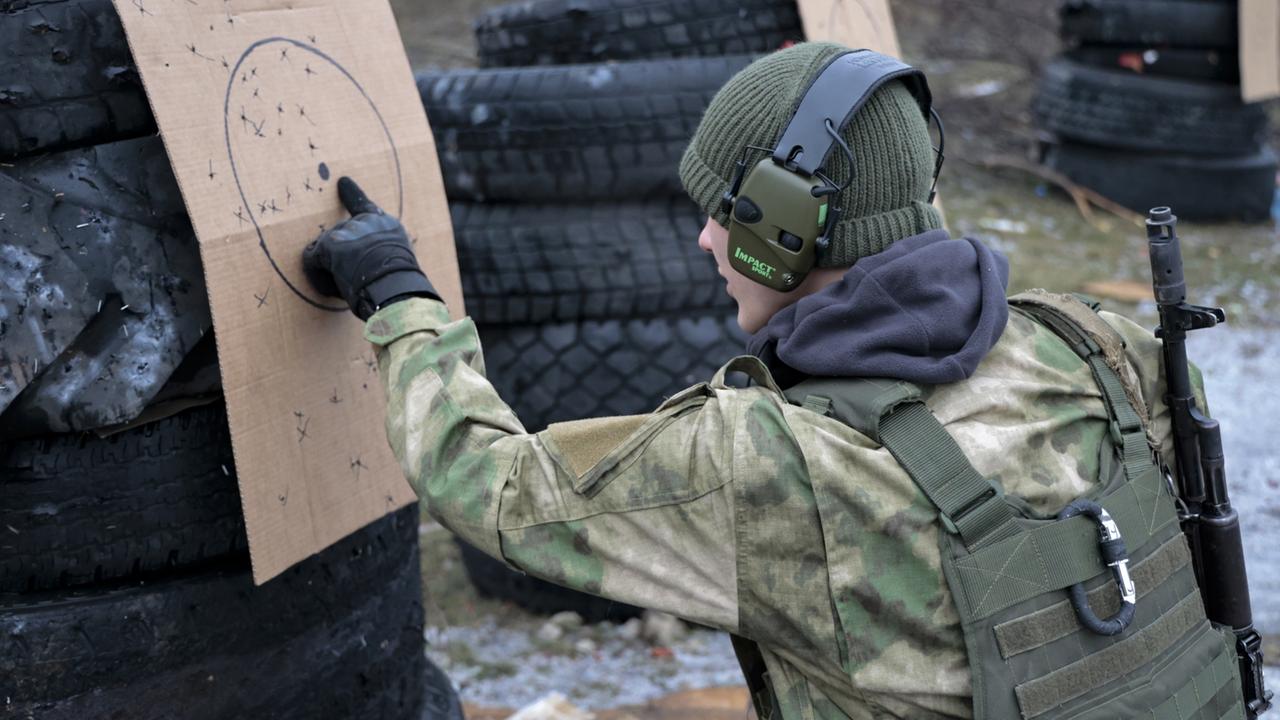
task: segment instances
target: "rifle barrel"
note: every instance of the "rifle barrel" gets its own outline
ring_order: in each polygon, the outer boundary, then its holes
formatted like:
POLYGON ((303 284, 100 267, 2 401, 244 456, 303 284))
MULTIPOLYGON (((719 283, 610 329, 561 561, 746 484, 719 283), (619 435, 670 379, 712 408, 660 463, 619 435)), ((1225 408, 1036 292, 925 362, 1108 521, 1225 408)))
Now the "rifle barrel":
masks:
POLYGON ((1185 342, 1189 322, 1186 318, 1186 288, 1180 244, 1176 231, 1177 219, 1167 206, 1151 209, 1147 225, 1147 236, 1154 293, 1160 320, 1157 336, 1161 338, 1165 363, 1166 401, 1171 413, 1175 442, 1175 458, 1181 498, 1196 515, 1206 493, 1201 472, 1196 429, 1190 413, 1196 408, 1191 385, 1185 342))

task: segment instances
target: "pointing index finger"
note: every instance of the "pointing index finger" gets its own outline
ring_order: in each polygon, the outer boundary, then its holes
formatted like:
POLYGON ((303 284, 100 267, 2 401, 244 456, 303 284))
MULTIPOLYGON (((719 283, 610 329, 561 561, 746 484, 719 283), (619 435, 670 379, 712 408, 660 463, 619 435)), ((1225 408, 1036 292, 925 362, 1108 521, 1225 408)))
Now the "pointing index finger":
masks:
POLYGON ((380 214, 382 210, 372 201, 368 197, 355 181, 345 175, 338 180, 338 191, 340 200, 349 213, 354 216, 363 213, 371 213, 380 214))

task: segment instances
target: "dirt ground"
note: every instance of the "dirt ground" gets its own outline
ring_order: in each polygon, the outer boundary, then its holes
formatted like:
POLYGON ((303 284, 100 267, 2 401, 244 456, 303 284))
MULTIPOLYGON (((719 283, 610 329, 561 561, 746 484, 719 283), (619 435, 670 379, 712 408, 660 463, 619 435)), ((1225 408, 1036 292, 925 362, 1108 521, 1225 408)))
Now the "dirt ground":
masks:
MULTIPOLYGON (((1036 173, 1030 162, 1035 136, 1028 108, 1038 70, 1059 48, 1054 0, 891 0, 905 58, 926 70, 947 130, 947 156, 940 187, 951 231, 982 238, 1011 257, 1011 291, 1030 287, 1089 292, 1103 298, 1106 306, 1154 326, 1143 228, 1137 215, 1076 206, 1062 190, 1036 173)), ((586 708, 614 708, 608 717, 684 717, 651 703, 666 695, 674 703, 718 703, 740 691, 718 689, 694 696, 680 691, 738 684, 737 668, 725 639, 712 633, 694 630, 670 656, 619 635, 614 626, 577 631, 561 643, 547 645, 530 639, 545 621, 508 606, 478 598, 466 582, 447 532, 429 524, 423 537, 430 652, 452 675, 473 717, 497 718, 554 690, 586 708)), ((1180 224, 1192 300, 1225 307, 1231 324, 1191 343, 1191 355, 1206 371, 1212 410, 1223 424, 1232 496, 1243 516, 1257 623, 1272 638, 1280 634, 1280 556, 1273 549, 1280 540, 1280 452, 1273 438, 1280 395, 1280 247, 1275 225, 1214 225, 1180 224)), ((496 0, 392 0, 411 61, 416 66, 458 67, 476 64, 469 20, 496 0)), ((1280 113, 1272 102, 1273 140, 1280 139, 1280 113)), ((728 708, 724 717, 744 717, 745 709, 728 708)), ((689 717, 715 717, 707 705, 689 717)), ((1280 644, 1270 642, 1270 659, 1280 658, 1280 644)), ((1272 686, 1280 682, 1279 671, 1270 673, 1272 686)))

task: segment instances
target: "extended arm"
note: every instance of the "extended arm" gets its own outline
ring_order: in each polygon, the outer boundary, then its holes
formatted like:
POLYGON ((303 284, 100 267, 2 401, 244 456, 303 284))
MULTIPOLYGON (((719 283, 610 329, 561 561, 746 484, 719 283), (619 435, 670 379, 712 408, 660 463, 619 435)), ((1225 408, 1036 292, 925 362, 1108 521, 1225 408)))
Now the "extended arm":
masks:
MULTIPOLYGON (((562 423, 530 435, 485 378, 479 343, 470 319, 452 322, 416 260, 404 228, 367 199, 353 181, 343 177, 338 189, 353 217, 319 237, 304 253, 304 267, 313 285, 323 293, 343 296, 360 319, 368 319, 365 336, 378 347, 380 371, 388 398, 387 437, 408 478, 434 517, 472 544, 522 570, 562 584, 626 602, 670 611, 707 624, 734 630, 738 624, 733 449, 738 419, 765 390, 740 391, 699 385, 671 399, 653 414, 562 423)), ((765 405, 780 419, 777 397, 765 405)))
POLYGON ((414 299, 392 305, 369 319, 365 336, 378 347, 380 370, 388 397, 387 435, 404 471, 432 515, 469 542, 520 569, 565 585, 622 601, 675 612, 687 618, 732 630, 737 622, 732 443, 740 391, 696 386, 672 398, 653 414, 559 423, 538 434, 529 434, 485 378, 480 348, 470 319, 450 322, 442 302, 414 299))

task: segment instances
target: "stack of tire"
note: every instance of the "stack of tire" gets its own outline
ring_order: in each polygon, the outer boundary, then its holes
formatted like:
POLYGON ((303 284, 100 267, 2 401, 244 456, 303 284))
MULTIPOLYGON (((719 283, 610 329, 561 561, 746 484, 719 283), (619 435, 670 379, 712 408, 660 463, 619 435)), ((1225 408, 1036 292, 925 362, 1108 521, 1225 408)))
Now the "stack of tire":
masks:
POLYGON ((1033 108, 1039 126, 1050 133, 1042 145, 1042 162, 1074 181, 1140 213, 1156 205, 1172 205, 1181 217, 1202 220, 1258 221, 1268 219, 1276 189, 1277 154, 1267 145, 1268 119, 1262 106, 1242 102, 1239 84, 1238 13, 1236 0, 1067 0, 1060 6, 1061 32, 1067 51, 1046 65, 1033 108))
MULTIPOLYGON (((804 38, 794 0, 536 0, 490 9, 474 23, 481 69, 419 72, 418 83, 435 138, 450 205, 467 309, 479 328, 489 378, 531 432, 567 419, 650 412, 668 395, 711 376, 721 364, 744 350, 745 340, 712 259, 696 246, 704 218, 683 192, 676 172, 682 153, 714 92, 755 56, 804 38)), ((589 620, 626 618, 638 610, 572 592, 510 571, 466 545, 462 554, 471 578, 481 593, 511 601, 536 612, 576 610, 589 620)))
POLYGON ((0 306, 0 717, 44 720, 286 718, 461 718, 449 681, 424 656, 416 509, 410 507, 373 523, 259 587, 254 587, 197 243, 111 0, 0 0, 0 306))

